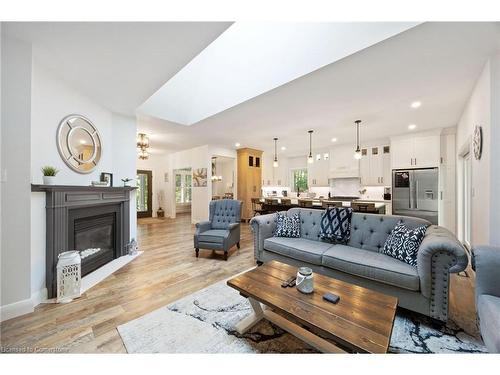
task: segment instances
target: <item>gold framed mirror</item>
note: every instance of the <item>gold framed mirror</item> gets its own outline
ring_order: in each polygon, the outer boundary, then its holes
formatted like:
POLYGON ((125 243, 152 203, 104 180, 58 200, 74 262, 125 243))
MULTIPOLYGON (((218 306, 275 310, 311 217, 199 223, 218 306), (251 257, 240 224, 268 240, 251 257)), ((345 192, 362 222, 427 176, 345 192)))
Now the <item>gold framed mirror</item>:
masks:
POLYGON ((85 174, 93 171, 99 163, 102 153, 102 144, 101 137, 95 125, 89 119, 81 115, 73 114, 67 116, 61 120, 57 132, 57 144, 60 155, 66 164, 73 170, 79 173, 85 174))

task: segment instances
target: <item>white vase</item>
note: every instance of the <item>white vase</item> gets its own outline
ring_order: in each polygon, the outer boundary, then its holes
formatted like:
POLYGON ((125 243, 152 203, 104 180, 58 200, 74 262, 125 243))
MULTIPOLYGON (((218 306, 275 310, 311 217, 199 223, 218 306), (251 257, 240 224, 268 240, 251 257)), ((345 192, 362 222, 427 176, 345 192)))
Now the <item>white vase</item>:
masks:
POLYGON ((43 176, 43 181, 44 185, 55 185, 55 176, 43 176))

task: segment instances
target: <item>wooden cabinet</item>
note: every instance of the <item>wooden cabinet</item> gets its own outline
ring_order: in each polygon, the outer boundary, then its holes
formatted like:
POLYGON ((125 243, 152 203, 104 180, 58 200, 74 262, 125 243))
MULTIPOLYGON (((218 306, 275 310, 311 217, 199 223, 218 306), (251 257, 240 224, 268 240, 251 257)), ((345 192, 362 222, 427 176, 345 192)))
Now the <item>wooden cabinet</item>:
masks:
POLYGON ((237 162, 238 166, 237 173, 237 198, 243 202, 241 218, 248 221, 253 215, 251 199, 261 196, 262 180, 262 151, 248 148, 247 148, 237 150, 237 162))
POLYGON ((412 135, 414 136, 402 137, 395 137, 391 139, 391 161, 392 169, 419 168, 438 167, 440 160, 440 135, 412 135))
POLYGON ((372 146, 361 149, 362 157, 360 161, 360 170, 361 184, 367 186, 390 186, 391 184, 390 146, 386 145, 381 146, 372 146))

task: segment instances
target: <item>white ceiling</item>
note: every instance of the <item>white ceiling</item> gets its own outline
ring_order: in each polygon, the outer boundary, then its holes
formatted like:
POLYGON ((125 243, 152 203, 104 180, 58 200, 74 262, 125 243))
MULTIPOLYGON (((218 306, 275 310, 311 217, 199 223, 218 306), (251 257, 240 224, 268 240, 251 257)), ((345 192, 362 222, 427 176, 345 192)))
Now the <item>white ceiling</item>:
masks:
POLYGON ((58 75, 67 82, 97 102, 115 112, 134 116, 136 108, 164 84, 225 30, 230 26, 230 22, 73 22, 5 22, 5 29, 7 34, 32 43, 35 59, 58 75))
POLYGON ((303 23, 237 22, 231 26, 148 99, 137 111, 147 115, 186 125, 191 125, 291 81, 415 26, 419 23, 382 23, 378 22, 350 23, 303 23))
POLYGON ((500 50, 500 29, 498 23, 427 23, 418 26, 277 88, 188 127, 162 120, 141 115, 138 124, 140 129, 150 134, 152 147, 170 152, 209 143, 231 147, 238 141, 242 147, 248 146, 268 150, 273 148, 272 137, 279 136, 279 148, 285 144, 287 156, 305 154, 308 145, 307 130, 314 129, 313 146, 319 148, 331 146, 330 138, 337 137, 338 144, 354 142, 355 134, 353 123, 358 118, 362 120, 361 140, 378 139, 408 132, 408 124, 416 124, 418 130, 455 126, 476 81, 489 56, 500 50), (422 101, 420 109, 410 109, 410 103, 416 100, 422 101))

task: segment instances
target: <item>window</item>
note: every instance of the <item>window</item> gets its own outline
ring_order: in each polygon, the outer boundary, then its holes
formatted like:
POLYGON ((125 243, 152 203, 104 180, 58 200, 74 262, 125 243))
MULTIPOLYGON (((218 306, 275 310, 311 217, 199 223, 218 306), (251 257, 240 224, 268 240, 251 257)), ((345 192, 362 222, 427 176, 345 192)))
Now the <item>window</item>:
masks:
POLYGON ((190 203, 192 198, 191 192, 192 186, 192 179, 191 170, 177 170, 175 176, 175 193, 176 203, 190 203))
POLYGON ((292 175, 292 191, 297 192, 303 192, 307 190, 308 190, 308 178, 307 169, 305 168, 303 169, 294 169, 291 171, 292 175))
POLYGON ((471 243, 471 208, 472 190, 471 183, 472 179, 471 172, 471 157, 470 153, 463 156, 462 174, 463 178, 463 212, 462 225, 463 241, 470 249, 471 243))

